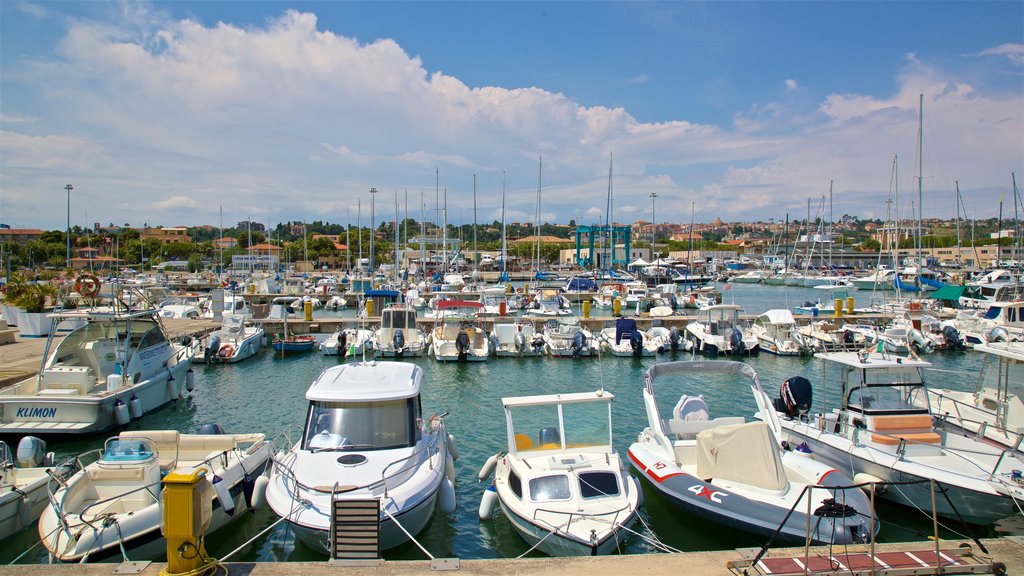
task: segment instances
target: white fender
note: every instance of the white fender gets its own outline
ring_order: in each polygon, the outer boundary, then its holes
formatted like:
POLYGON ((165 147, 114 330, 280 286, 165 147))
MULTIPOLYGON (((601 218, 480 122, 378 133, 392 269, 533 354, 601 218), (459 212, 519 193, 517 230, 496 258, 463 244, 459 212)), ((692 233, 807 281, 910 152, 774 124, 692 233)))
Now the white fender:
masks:
POLYGON ((118 425, 126 425, 130 420, 128 405, 123 402, 119 397, 114 404, 114 412, 115 420, 118 425))
POLYGON ((445 464, 445 477, 449 480, 453 482, 455 481, 455 471, 454 462, 452 458, 447 458, 445 464))
POLYGON ((251 498, 251 502, 253 510, 261 509, 265 507, 267 503, 266 494, 270 481, 268 476, 265 474, 258 477, 255 481, 253 491, 251 498))
POLYGON ((234 501, 230 494, 230 488, 227 482, 223 480, 220 476, 214 475, 212 482, 211 481, 217 497, 226 513, 230 515, 234 513, 235 505, 234 501))
POLYGON ((194 384, 195 380, 195 376, 191 366, 190 366, 186 373, 186 387, 185 385, 186 390, 190 392, 194 390, 195 385, 194 384))
POLYGON ((31 499, 26 493, 19 498, 18 506, 19 520, 22 528, 30 526, 38 520, 38 515, 33 515, 31 499))
POLYGON ((494 485, 491 485, 483 492, 478 513, 481 520, 487 520, 492 518, 496 502, 497 502, 498 498, 494 485))
POLYGON ((478 480, 482 481, 489 477, 493 470, 498 460, 498 454, 493 455, 486 461, 478 474, 478 480))
POLYGON ((133 420, 141 418, 143 410, 141 400, 133 394, 128 403, 130 416, 133 420))
MULTIPOLYGON (((870 483, 883 483, 884 481, 879 477, 863 472, 858 472, 853 477, 854 484, 866 484, 861 488, 870 495, 871 487, 870 483)), ((879 494, 883 494, 886 486, 879 486, 877 489, 879 494)))
POLYGON ((459 458, 459 452, 453 435, 449 433, 447 436, 447 449, 453 461, 457 461, 459 458))
POLYGON ((449 514, 453 513, 456 508, 456 497, 454 485, 450 479, 444 478, 440 487, 440 503, 441 509, 444 513, 449 514))

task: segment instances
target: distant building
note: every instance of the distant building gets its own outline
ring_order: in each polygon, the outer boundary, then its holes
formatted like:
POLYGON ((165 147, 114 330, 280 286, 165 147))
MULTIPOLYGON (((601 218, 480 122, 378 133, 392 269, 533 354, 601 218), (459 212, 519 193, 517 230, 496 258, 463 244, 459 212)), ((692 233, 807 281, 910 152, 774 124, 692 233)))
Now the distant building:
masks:
POLYGON ((190 238, 187 234, 187 228, 181 227, 172 227, 170 228, 143 228, 139 230, 141 239, 158 239, 162 245, 192 242, 190 238))
POLYGON ((261 232, 265 232, 265 224, 260 223, 247 220, 245 221, 239 221, 237 224, 237 228, 244 230, 248 230, 261 232))
POLYGON ((225 237, 212 240, 212 246, 216 249, 231 249, 235 248, 238 244, 238 239, 231 237, 225 237))
POLYGON ((13 242, 21 246, 26 245, 29 241, 39 240, 44 231, 36 229, 12 228, 0 228, 0 242, 13 242))

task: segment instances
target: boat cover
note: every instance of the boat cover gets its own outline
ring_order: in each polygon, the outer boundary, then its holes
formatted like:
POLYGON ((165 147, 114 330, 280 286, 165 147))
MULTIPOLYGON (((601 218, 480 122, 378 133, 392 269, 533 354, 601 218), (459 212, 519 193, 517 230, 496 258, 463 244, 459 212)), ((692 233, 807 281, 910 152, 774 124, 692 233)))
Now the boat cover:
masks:
POLYGON ((620 343, 621 339, 624 337, 628 339, 631 334, 637 330, 637 324, 635 320, 631 318, 621 318, 616 321, 615 342, 616 345, 620 343))
POLYGON ((783 490, 787 488, 788 482, 774 438, 768 426, 763 422, 752 422, 743 424, 721 426, 702 431, 697 436, 697 477, 704 479, 731 480, 770 490, 783 490))

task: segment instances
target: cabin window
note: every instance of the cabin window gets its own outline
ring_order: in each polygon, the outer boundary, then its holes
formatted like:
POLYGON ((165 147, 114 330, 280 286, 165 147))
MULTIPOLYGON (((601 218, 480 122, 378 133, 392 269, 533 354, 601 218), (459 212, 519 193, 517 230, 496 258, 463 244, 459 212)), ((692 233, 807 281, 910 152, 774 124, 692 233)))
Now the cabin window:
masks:
POLYGON ((163 332, 159 327, 154 327, 144 335, 139 344, 139 349, 146 349, 166 342, 166 337, 163 332))
POLYGON ((558 475, 547 476, 531 479, 529 483, 531 500, 535 502, 562 501, 570 499, 571 495, 570 488, 569 479, 567 475, 562 474, 558 475))
POLYGON ((522 489, 521 480, 517 474, 513 471, 510 471, 508 480, 509 486, 512 491, 518 498, 522 499, 522 489))
POLYGON ((584 498, 594 498, 606 496, 614 496, 619 494, 619 488, 616 474, 611 472, 585 472, 578 475, 581 496, 584 498))
POLYGON ((311 450, 328 450, 355 451, 389 449, 413 446, 417 435, 414 424, 419 415, 419 404, 415 398, 376 402, 335 402, 315 401, 311 403, 308 416, 303 448, 311 450))

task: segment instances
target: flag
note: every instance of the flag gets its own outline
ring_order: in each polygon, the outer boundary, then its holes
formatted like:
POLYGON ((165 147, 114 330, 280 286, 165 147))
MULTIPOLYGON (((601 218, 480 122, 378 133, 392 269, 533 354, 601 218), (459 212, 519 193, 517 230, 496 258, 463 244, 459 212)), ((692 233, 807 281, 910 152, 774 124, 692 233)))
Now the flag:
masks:
POLYGON ((345 358, 356 355, 355 354, 355 345, 356 344, 352 343, 349 348, 346 352, 345 354, 345 358))
POLYGON ((876 349, 875 351, 878 353, 882 353, 884 350, 884 341, 880 340, 879 340, 877 344, 876 349))

